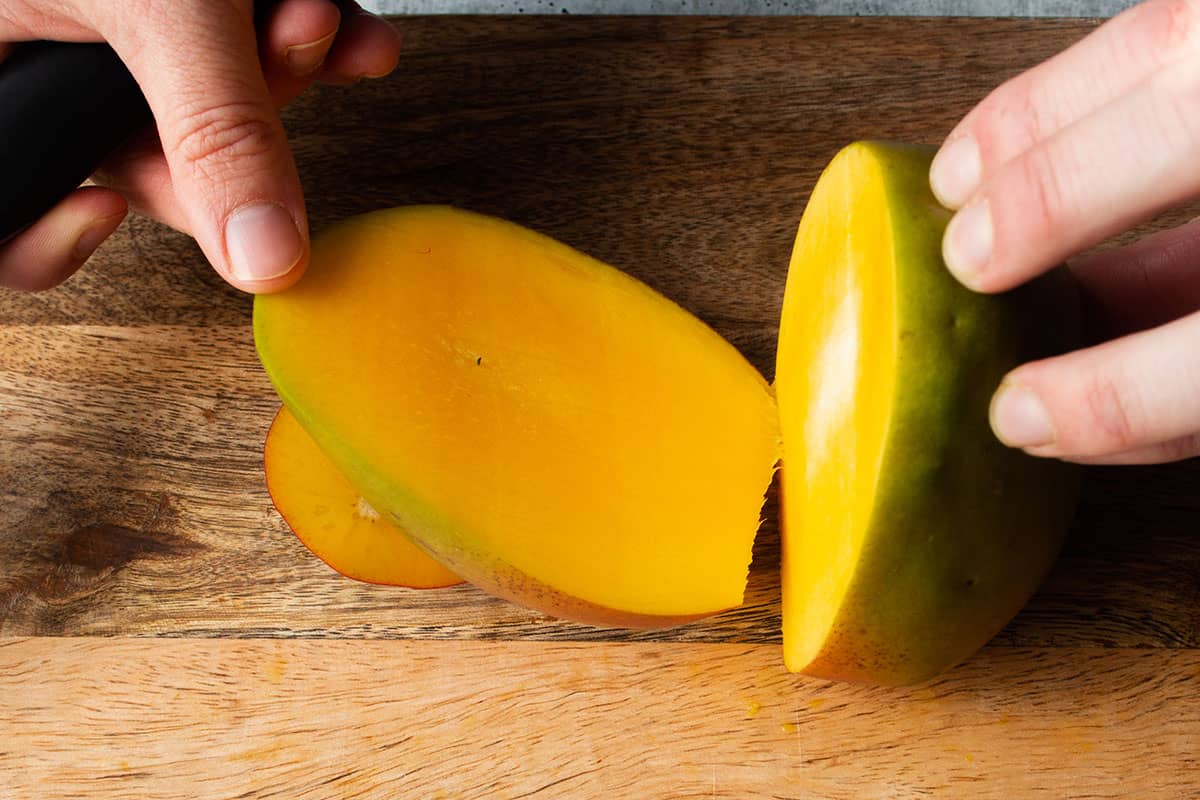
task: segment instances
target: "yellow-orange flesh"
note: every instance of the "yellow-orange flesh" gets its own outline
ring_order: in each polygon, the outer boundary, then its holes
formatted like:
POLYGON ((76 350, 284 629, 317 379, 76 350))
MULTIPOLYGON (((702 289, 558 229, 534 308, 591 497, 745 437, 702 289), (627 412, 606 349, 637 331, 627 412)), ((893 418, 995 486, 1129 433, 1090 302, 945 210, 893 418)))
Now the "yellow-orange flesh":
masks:
POLYGON ((461 583, 461 579, 424 552, 395 526, 376 512, 332 463, 285 407, 277 415, 267 436, 264 454, 266 480, 274 505, 302 543, 320 559, 341 574, 365 582, 414 588, 439 588, 461 583))
POLYGON ((780 451, 777 413, 770 387, 738 351, 692 315, 631 277, 539 234, 500 220, 442 207, 417 207, 379 212, 342 223, 317 238, 308 274, 295 289, 256 299, 255 330, 260 357, 284 401, 368 500, 464 577, 485 589, 546 612, 598 623, 656 625, 709 614, 740 605, 763 500, 780 451))
POLYGON ((871 518, 894 390, 895 359, 894 250, 883 178, 869 148, 849 148, 830 164, 817 186, 801 223, 790 267, 780 331, 775 388, 779 400, 784 448, 782 473, 783 607, 785 658, 790 669, 797 670, 811 662, 827 639, 851 580, 871 518))

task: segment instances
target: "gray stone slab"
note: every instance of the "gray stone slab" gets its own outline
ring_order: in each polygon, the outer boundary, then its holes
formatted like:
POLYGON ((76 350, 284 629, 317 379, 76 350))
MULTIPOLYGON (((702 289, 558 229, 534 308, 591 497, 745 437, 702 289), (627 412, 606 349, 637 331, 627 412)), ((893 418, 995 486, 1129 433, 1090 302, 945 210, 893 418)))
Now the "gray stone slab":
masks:
POLYGON ((378 12, 396 14, 618 14, 674 15, 693 14, 731 15, 863 15, 928 16, 1107 17, 1135 4, 1134 0, 490 0, 366 0, 362 5, 378 12))

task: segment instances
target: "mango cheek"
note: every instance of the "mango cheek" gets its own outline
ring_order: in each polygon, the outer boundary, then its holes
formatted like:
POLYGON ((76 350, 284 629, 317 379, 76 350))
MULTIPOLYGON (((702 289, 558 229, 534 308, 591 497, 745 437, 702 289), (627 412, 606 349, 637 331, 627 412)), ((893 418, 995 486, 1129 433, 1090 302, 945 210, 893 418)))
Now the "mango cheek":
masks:
POLYGON ((489 591, 550 614, 603 624, 650 626, 674 624, 740 605, 763 500, 780 452, 777 409, 769 385, 738 351, 690 313, 620 271, 517 225, 450 208, 418 207, 379 212, 342 223, 316 238, 307 277, 289 291, 255 299, 255 338, 262 362, 289 411, 367 502, 455 573, 489 591))
POLYGON ((790 669, 824 677, 888 684, 914 683, 938 674, 977 650, 1007 623, 1043 580, 1065 537, 1075 504, 1078 475, 1073 467, 1004 448, 992 435, 986 416, 990 395, 1006 372, 1023 361, 1068 349, 1079 340, 1079 318, 1073 292, 1058 274, 1002 296, 978 295, 957 284, 941 261, 941 238, 949 216, 927 187, 931 148, 866 142, 850 145, 834 158, 817 184, 799 227, 785 294, 775 382, 784 442, 782 477, 783 609, 785 661, 790 669))

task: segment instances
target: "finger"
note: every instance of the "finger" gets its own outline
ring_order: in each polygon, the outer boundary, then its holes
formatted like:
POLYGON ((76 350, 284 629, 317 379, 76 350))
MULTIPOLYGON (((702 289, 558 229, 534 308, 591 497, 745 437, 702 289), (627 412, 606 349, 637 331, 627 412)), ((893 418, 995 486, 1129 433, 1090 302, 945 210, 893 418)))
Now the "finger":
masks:
POLYGON ((115 190, 126 198, 132 210, 160 221, 179 231, 190 234, 186 213, 179 201, 171 175, 169 166, 158 139, 157 132, 152 129, 138 134, 107 159, 92 177, 95 183, 115 190))
MULTIPOLYGON (((312 76, 299 76, 294 72, 316 72, 316 67, 298 67, 288 55, 298 47, 307 52, 305 58, 318 54, 322 57, 336 35, 340 15, 335 5, 325 0, 286 0, 272 8, 259 37, 259 51, 272 97, 277 107, 281 107, 303 91, 311 82, 312 76)), ((132 209, 188 233, 186 220, 175 193, 168 165, 156 132, 151 129, 125 145, 104 164, 94 177, 96 181, 125 195, 132 209)))
POLYGON ((92 177, 97 184, 111 188, 125 196, 131 209, 141 214, 158 220, 184 233, 190 233, 185 212, 180 203, 171 177, 170 168, 158 138, 157 131, 151 129, 136 135, 106 160, 92 177))
POLYGON ((1179 67, 1158 72, 1142 85, 1082 120, 1072 124, 998 169, 949 223, 942 245, 947 266, 966 286, 985 292, 1005 290, 1122 230, 1188 198, 1200 182, 1200 112, 1193 108, 1195 70, 1179 67))
POLYGON ((82 14, 76 14, 75 10, 58 3, 31 2, 19 0, 6 0, 0 7, 0 41, 19 42, 46 39, 58 41, 99 41, 103 38, 82 14))
POLYGON ((120 224, 127 212, 126 202, 118 193, 99 187, 82 187, 68 196, 30 227, 0 247, 0 286, 29 291, 49 289, 65 280, 78 269, 120 224))
POLYGON ((336 6, 327 0, 285 0, 271 10, 259 39, 260 55, 266 77, 278 106, 302 92, 315 76, 325 59, 337 35, 341 16, 336 6))
POLYGON ((1106 337, 1147 329, 1179 318, 1200 309, 1200 220, 1194 220, 1182 226, 1150 235, 1128 246, 1110 249, 1077 260, 1069 264, 1082 293, 1090 322, 1097 333, 1106 337))
POLYGON ((401 44, 400 36, 392 24, 382 18, 361 10, 354 3, 343 3, 343 21, 333 47, 319 73, 320 80, 327 83, 342 84, 352 83, 365 78, 380 78, 389 75, 396 67, 399 59, 401 44))
POLYGON ((1194 56, 1200 26, 1200 11, 1195 4, 1170 0, 1156 0, 1133 7, 1118 15, 1068 49, 999 86, 964 117, 947 138, 931 167, 931 186, 941 202, 951 208, 961 208, 990 174, 1026 150, 1131 90, 1165 64, 1194 56))
POLYGON ((129 26, 114 24, 108 37, 139 83, 154 113, 175 193, 182 207, 185 225, 219 273, 234 286, 250 292, 277 291, 295 282, 303 270, 308 254, 307 220, 298 176, 260 66, 249 2, 189 2, 146 5, 146 17, 136 29, 136 41, 129 26))
POLYGON ((1138 450, 1200 432, 1200 314, 1194 314, 1155 329, 1131 335, 1070 354, 1021 366, 1006 377, 992 401, 990 412, 992 428, 1001 441, 1035 455, 1074 459, 1111 455, 1138 450))
POLYGON ((1193 434, 1146 447, 1105 456, 1085 457, 1066 459, 1078 463, 1092 465, 1135 465, 1167 463, 1200 456, 1200 434, 1193 434))

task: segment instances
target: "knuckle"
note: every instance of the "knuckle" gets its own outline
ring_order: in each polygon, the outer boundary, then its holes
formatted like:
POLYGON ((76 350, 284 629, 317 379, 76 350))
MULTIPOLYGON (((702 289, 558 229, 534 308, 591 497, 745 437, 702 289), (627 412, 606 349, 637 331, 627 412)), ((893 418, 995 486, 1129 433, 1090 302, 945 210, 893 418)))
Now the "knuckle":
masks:
POLYGON ((1062 173, 1062 159, 1052 159, 1044 148, 1034 148, 1022 160, 1022 174, 1019 179, 1026 189, 1022 196, 1028 198, 1028 221, 1037 231, 1049 233, 1056 231, 1068 218, 1067 191, 1062 173))
POLYGON ((1159 147, 1178 152, 1194 152, 1200 145, 1200 111, 1197 106, 1200 99, 1200 43, 1198 43, 1193 57, 1185 61, 1178 61, 1163 69, 1156 78, 1159 90, 1155 95, 1156 102, 1155 113, 1148 116, 1141 124, 1147 127, 1146 138, 1153 138, 1162 143, 1159 147))
POLYGON ((1014 111, 1016 118, 1015 126, 1019 126, 1018 131, 1029 147, 1040 141, 1055 127, 1046 117, 1046 113, 1030 87, 1020 94, 1019 102, 1014 111))
POLYGON ((1159 0, 1141 7, 1143 15, 1141 33, 1147 46, 1160 53, 1165 60, 1194 57, 1200 42, 1200 0, 1159 0))
POLYGON ((996 148, 1014 154, 1024 151, 1043 139, 1053 128, 1052 121, 1047 118, 1047 111, 1039 101, 1031 78, 1024 76, 1008 83, 998 89, 993 98, 982 122, 996 148))
POLYGON ((1114 452, 1135 448, 1139 443, 1138 436, 1136 405, 1129 392, 1111 377, 1098 377, 1087 387, 1085 400, 1091 425, 1102 440, 1098 443, 1107 451, 1114 452))
POLYGON ((188 111, 171 144, 176 156, 192 169, 206 175, 217 175, 234 170, 239 162, 273 153, 280 140, 277 125, 265 115, 257 105, 247 103, 213 106, 204 106, 188 111))

